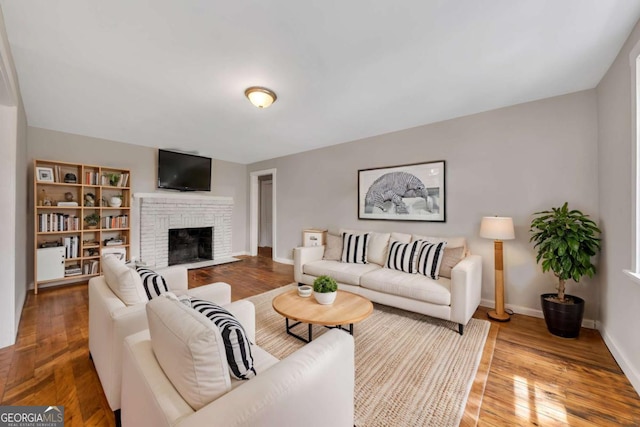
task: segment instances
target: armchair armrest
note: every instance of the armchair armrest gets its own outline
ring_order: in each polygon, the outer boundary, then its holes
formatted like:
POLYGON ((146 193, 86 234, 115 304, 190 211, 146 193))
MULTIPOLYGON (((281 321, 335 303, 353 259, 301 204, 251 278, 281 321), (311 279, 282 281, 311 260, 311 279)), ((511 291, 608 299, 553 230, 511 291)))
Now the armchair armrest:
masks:
POLYGON ((227 310, 241 323, 247 334, 248 339, 255 344, 255 308, 254 304, 246 300, 240 300, 226 305, 223 307, 227 310))
POLYGON ((186 291, 188 287, 188 271, 186 267, 180 266, 173 266, 157 270, 157 273, 161 275, 165 280, 170 291, 178 291, 182 290, 186 291))
POLYGON ((328 426, 345 427, 354 425, 354 342, 352 336, 340 330, 331 330, 260 374, 224 395, 193 414, 183 418, 176 425, 182 427, 200 426, 209 424, 214 419, 218 425, 289 426, 322 427, 328 426), (322 396, 322 405, 318 405, 316 400, 309 396, 322 396))
POLYGON ((300 247, 294 248, 294 280, 297 282, 302 282, 303 266, 307 263, 315 261, 321 260, 323 256, 325 247, 323 246, 312 246, 310 247, 300 247))
POLYGON ((479 305, 481 300, 482 274, 482 260, 480 256, 476 255, 469 255, 458 263, 452 270, 451 285, 451 320, 462 325, 466 325, 479 305))
POLYGON ((213 302, 219 305, 228 305, 231 301, 231 287, 229 284, 222 282, 218 282, 211 284, 197 287, 182 291, 176 291, 176 295, 188 294, 189 296, 213 302))

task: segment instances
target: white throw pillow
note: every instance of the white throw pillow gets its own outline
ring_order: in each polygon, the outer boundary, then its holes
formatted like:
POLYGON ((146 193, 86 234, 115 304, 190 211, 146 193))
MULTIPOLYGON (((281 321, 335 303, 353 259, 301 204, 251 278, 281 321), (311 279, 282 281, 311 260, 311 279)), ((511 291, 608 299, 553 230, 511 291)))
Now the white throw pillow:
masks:
MULTIPOLYGON (((393 239, 399 241, 403 243, 407 243, 411 242, 411 235, 409 234, 393 232, 392 234, 391 232, 391 239, 393 239)), ((414 239, 417 240, 421 240, 419 239, 414 239)))
POLYGON ((129 306, 147 302, 148 300, 140 277, 136 271, 128 267, 114 255, 106 255, 102 257, 102 271, 108 286, 125 305, 129 306))
POLYGON ((169 298, 159 297, 149 301, 146 307, 152 346, 155 356, 167 377, 186 402, 196 411, 228 392, 231 388, 231 383, 223 339, 217 327, 204 316, 182 303, 169 298))

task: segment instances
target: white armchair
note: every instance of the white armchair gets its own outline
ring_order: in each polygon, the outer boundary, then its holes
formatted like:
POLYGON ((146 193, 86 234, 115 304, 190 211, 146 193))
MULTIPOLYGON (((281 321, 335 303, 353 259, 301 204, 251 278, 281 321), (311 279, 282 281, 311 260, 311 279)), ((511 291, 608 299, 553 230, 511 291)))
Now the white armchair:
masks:
MULTIPOLYGON (((116 417, 116 423, 119 423, 119 411, 121 403, 122 348, 125 337, 148 328, 144 302, 128 306, 113 292, 104 276, 99 276, 91 279, 88 286, 89 294, 89 348, 92 359, 108 402, 116 417)), ((185 267, 176 266, 157 271, 165 278, 170 291, 179 295, 186 294, 222 305, 230 303, 231 297, 231 290, 228 284, 220 282, 188 290, 188 271, 185 267)))
MULTIPOLYGON (((251 346, 258 375, 248 381, 232 380, 231 390, 197 410, 193 409, 176 389, 158 361, 163 358, 155 355, 149 331, 142 331, 125 339, 123 355, 122 411, 122 425, 126 427, 199 426, 260 426, 351 427, 354 423, 354 380, 355 374, 353 337, 342 330, 331 330, 284 359, 279 361, 256 345, 251 346)), ((255 315, 253 305, 244 299, 225 306, 240 322, 247 332, 248 337, 251 341, 255 332, 255 315)), ((181 349, 176 349, 177 354, 185 354, 181 349)))

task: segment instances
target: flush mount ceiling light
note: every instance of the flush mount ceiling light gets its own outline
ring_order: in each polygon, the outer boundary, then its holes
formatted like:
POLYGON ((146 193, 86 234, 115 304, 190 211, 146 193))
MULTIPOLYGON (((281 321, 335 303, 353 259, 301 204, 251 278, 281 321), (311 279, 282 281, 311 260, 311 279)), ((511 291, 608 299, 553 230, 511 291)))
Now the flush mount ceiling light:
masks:
POLYGON ((250 87, 245 90, 245 95, 250 101, 254 105, 259 108, 266 108, 276 101, 277 97, 275 93, 267 88, 254 86, 255 87, 250 87))

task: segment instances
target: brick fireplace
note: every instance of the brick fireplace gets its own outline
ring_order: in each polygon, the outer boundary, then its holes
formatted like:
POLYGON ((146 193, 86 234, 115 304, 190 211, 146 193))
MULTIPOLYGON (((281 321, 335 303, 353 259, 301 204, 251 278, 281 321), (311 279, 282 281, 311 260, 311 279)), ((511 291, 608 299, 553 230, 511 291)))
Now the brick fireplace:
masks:
POLYGON ((232 249, 231 240, 233 201, 231 197, 206 196, 197 194, 147 193, 143 194, 139 193, 133 196, 139 200, 140 218, 140 260, 144 263, 155 268, 165 267, 169 265, 169 229, 212 228, 213 261, 209 264, 214 264, 218 261, 230 258, 232 249))

